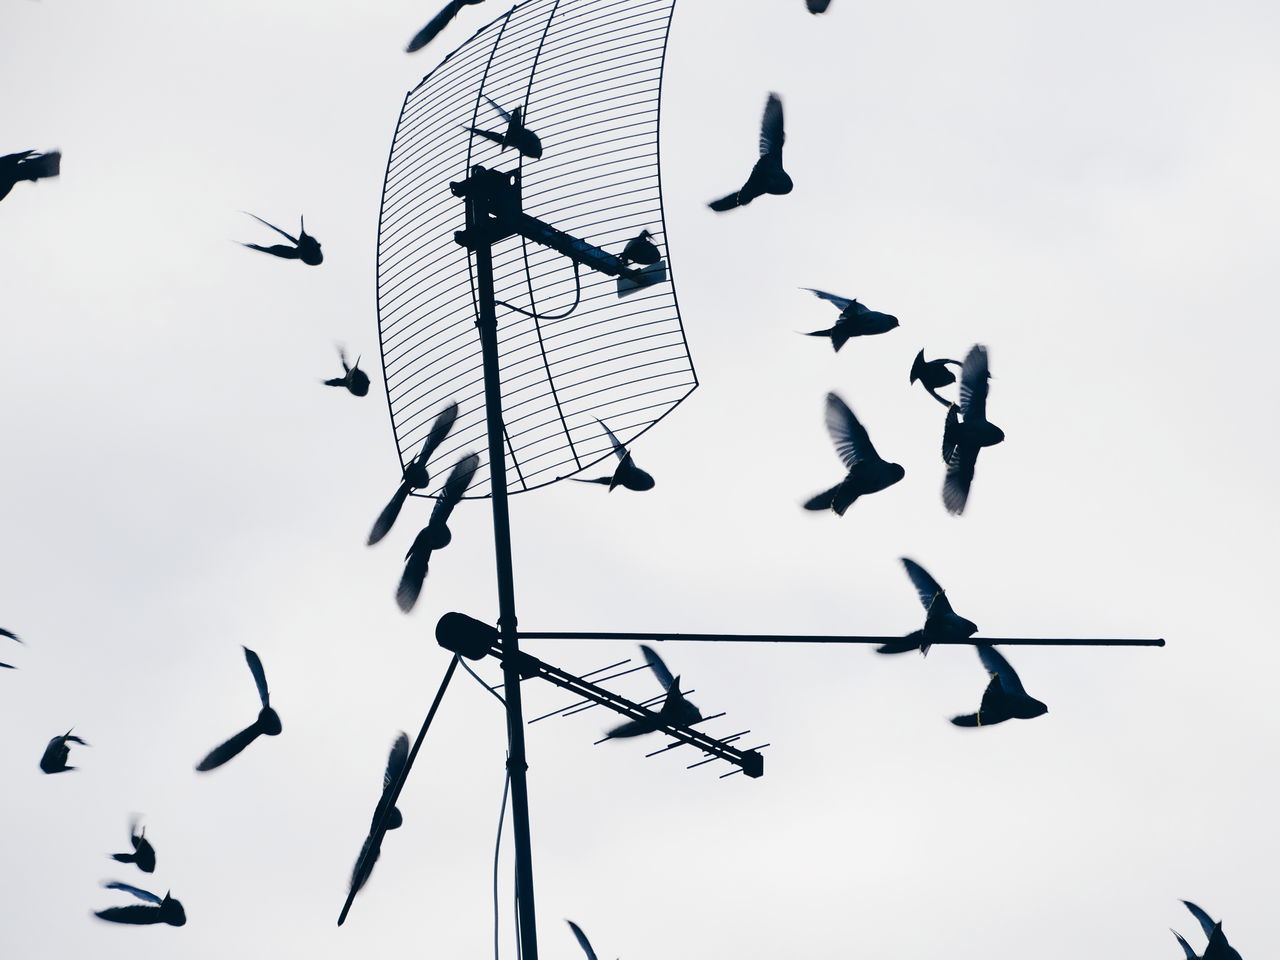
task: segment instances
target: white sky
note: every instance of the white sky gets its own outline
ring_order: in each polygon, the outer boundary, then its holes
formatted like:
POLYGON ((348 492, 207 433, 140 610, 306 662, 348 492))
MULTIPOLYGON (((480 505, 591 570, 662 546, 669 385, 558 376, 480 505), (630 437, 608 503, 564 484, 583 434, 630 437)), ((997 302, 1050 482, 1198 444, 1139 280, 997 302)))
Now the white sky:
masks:
MULTIPOLYGON (((986 678, 970 650, 885 659, 865 649, 663 646, 702 708, 771 742, 763 780, 718 780, 640 742, 590 745, 613 720, 598 710, 529 728, 536 884, 544 956, 579 956, 563 917, 581 923, 603 958, 874 957, 963 960, 1177 957, 1169 925, 1204 945, 1178 898, 1197 900, 1251 959, 1280 953, 1271 904, 1278 850, 1274 614, 1273 291, 1280 149, 1275 116, 1280 9, 1267 2, 879 3, 838 0, 818 19, 797 0, 684 0, 675 13, 666 74, 662 152, 669 252, 701 388, 634 449, 659 485, 643 496, 565 483, 512 500, 519 616, 525 629, 905 633, 923 617, 897 557, 917 558, 986 635, 1167 636, 1167 649, 1010 649, 1009 657, 1048 716, 973 732, 946 721, 976 708, 986 678), (960 355, 977 341, 992 351, 991 415, 1009 439, 981 456, 967 515, 955 520, 941 507, 940 408, 906 381, 912 355, 960 355), (827 390, 839 390, 907 479, 837 517, 804 514, 797 504, 841 474, 821 421, 827 390), (718 217, 703 204, 742 183, 767 91, 784 96, 794 193, 718 217), (902 319, 901 329, 832 351, 793 332, 827 326, 835 314, 800 286, 855 296, 902 319)), ((0 386, 4 446, 0 622, 29 641, 3 647, 0 706, 6 958, 483 957, 491 954, 490 880, 505 736, 497 702, 460 675, 400 803, 405 816, 343 929, 333 926, 397 729, 415 732, 447 661, 432 631, 445 610, 496 617, 487 505, 463 504, 415 613, 402 617, 392 599, 402 552, 430 508, 416 501, 379 548, 362 543, 399 474, 380 385, 363 401, 317 384, 337 371, 336 340, 377 370, 374 237, 387 151, 404 91, 504 5, 471 6, 431 48, 409 57, 401 49, 437 6, 234 0, 204 6, 116 0, 5 0, 0 7, 0 151, 63 148, 62 178, 18 187, 0 205, 0 292, 8 365, 0 386), (285 729, 208 776, 192 770, 207 749, 252 720, 258 707, 240 644, 260 652, 285 729), (174 892, 189 913, 185 929, 115 927, 90 913, 124 900, 97 887, 106 878, 174 892), (242 209, 291 229, 304 212, 327 257, 316 270, 237 247, 266 236, 242 209), (159 851, 154 878, 112 863, 136 810, 159 851), (48 778, 35 765, 48 738, 72 726, 93 746, 72 752, 78 772, 48 778)), ((542 642, 531 652, 581 673, 635 652, 635 648, 542 642)), ((530 717, 568 700, 555 690, 526 687, 530 717)), ((638 675, 619 691, 641 698, 655 686, 638 675)))

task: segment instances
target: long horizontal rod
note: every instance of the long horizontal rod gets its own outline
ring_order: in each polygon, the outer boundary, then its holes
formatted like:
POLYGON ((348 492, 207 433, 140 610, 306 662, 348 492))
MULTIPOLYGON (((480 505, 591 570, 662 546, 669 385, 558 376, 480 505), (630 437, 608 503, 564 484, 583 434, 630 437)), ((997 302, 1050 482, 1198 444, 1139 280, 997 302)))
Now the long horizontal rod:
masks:
MULTIPOLYGON (((769 634, 724 634, 569 631, 522 631, 518 634, 523 639, 651 641, 655 642, 678 641, 709 642, 872 644, 900 643, 904 636, 777 635, 769 634)), ((1165 639, 1021 638, 976 637, 930 641, 936 645, 981 645, 1122 646, 1165 646, 1165 639)))

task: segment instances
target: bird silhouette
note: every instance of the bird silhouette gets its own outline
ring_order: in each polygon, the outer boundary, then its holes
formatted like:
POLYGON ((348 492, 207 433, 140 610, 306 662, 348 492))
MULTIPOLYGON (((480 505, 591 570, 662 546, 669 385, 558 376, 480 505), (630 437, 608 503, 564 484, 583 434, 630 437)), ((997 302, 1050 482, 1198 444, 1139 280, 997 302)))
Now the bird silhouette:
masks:
POLYGON ((340 360, 344 368, 344 376, 339 378, 327 379, 323 381, 325 385, 337 387, 344 387, 352 394, 358 397, 363 397, 369 393, 370 381, 368 375, 359 368, 359 357, 354 365, 349 366, 346 360, 345 351, 341 346, 339 350, 340 360))
POLYGON ((673 675, 659 655, 649 646, 641 644, 641 650, 648 664, 666 693, 662 706, 656 713, 651 711, 645 718, 627 721, 607 732, 606 738, 629 738, 657 731, 664 725, 687 726, 703 718, 700 710, 682 695, 679 687, 680 678, 673 675))
MULTIPOLYGON (((11 639, 20 644, 24 642, 13 632, 3 628, 0 628, 0 636, 11 639)), ((0 663, 0 668, 16 669, 12 665, 5 663, 0 663)))
POLYGON ((930 361, 925 360, 924 351, 920 350, 913 362, 910 375, 910 383, 920 382, 928 394, 949 410, 952 403, 935 393, 937 389, 956 382, 956 376, 948 369, 946 365, 963 366, 960 361, 943 358, 930 361))
POLYGON ((113 881, 103 883, 105 888, 125 891, 155 906, 135 905, 109 908, 95 912, 95 916, 111 922, 140 925, 148 924, 165 923, 177 927, 183 926, 186 922, 186 914, 181 902, 171 897, 168 891, 163 898, 151 892, 128 884, 113 881))
POLYGON ((134 853, 111 854, 111 858, 117 861, 127 863, 134 863, 143 873, 150 873, 154 872, 156 861, 155 851, 152 845, 145 837, 145 828, 139 830, 139 820, 135 818, 131 821, 130 832, 130 839, 134 853))
POLYGON ((566 920, 585 955, 588 960, 599 960, 595 952, 586 936, 579 926, 571 920, 566 920))
POLYGON ((793 181, 783 168, 782 153, 785 137, 783 109, 781 99, 774 93, 769 93, 763 115, 759 144, 759 156, 745 184, 738 190, 708 204, 714 211, 721 212, 745 205, 763 194, 785 195, 793 190, 793 181))
POLYGON ((479 456, 470 452, 458 461, 447 478, 433 508, 427 526, 420 531, 405 556, 406 563, 396 594, 397 604, 404 613, 410 612, 416 603, 424 582, 432 552, 447 547, 453 537, 447 523, 452 512, 467 490, 479 465, 479 456))
MULTIPOLYGON (((368 879, 379 856, 383 832, 399 828, 403 823, 402 814, 396 806, 390 806, 382 832, 377 829, 379 819, 389 804, 393 786, 400 778, 408 759, 409 745, 407 734, 401 731, 390 752, 383 780, 382 792, 371 821, 371 825, 353 870, 350 883, 350 894, 353 898, 368 879)), ((345 921, 346 913, 345 909, 338 921, 339 926, 345 921)))
POLYGON ((642 492, 652 489, 655 485, 654 478, 647 472, 635 465, 632 455, 605 423, 597 418, 598 422, 610 441, 615 455, 618 459, 618 463, 612 475, 599 478, 573 478, 580 482, 607 485, 610 492, 620 486, 633 491, 642 492))
POLYGON ((478 4, 483 0, 452 0, 435 16, 411 39, 406 47, 406 52, 411 53, 423 48, 432 40, 454 19, 464 6, 478 4))
POLYGON ((876 652, 887 654, 900 653, 918 649, 924 656, 933 642, 966 639, 978 631, 977 625, 955 613, 944 591, 933 577, 917 563, 907 558, 900 558, 926 612, 926 620, 923 628, 909 634, 900 641, 884 644, 876 652))
POLYGON ((1032 719, 1048 712, 1048 706, 1027 694, 1017 674, 1005 658, 992 646, 985 644, 977 644, 977 654, 991 677, 981 700, 979 709, 976 713, 954 717, 951 722, 960 727, 975 727, 990 726, 1011 719, 1032 719))
POLYGON ((802 288, 836 305, 841 311, 834 325, 827 329, 810 332, 803 335, 815 337, 829 337, 836 353, 852 337, 873 335, 885 333, 899 326, 899 322, 896 317, 880 312, 872 311, 858 301, 845 298, 812 288, 802 288))
POLYGON ((31 150, 0 156, 0 200, 4 199, 18 182, 57 177, 60 173, 61 152, 56 150, 43 153, 31 150))
POLYGON ((1005 438, 1003 431, 986 419, 986 411, 990 373, 986 348, 979 344, 973 346, 965 358, 960 377, 960 404, 949 406, 943 437, 943 455, 948 467, 943 488, 943 502, 948 512, 955 516, 963 513, 969 495, 979 449, 1001 443, 1005 438))
POLYGON ((300 235, 296 238, 281 229, 253 214, 248 214, 252 217, 288 239, 292 245, 278 244, 267 246, 250 243, 243 243, 244 246, 284 259, 297 259, 308 265, 319 265, 323 260, 320 243, 312 236, 306 233, 304 217, 300 219, 300 235))
POLYGON ((875 450, 865 429, 842 399, 833 392, 827 396, 825 419, 827 428, 838 454, 848 471, 845 478, 836 485, 812 497, 802 505, 805 509, 815 511, 829 509, 841 517, 858 497, 885 489, 901 480, 906 472, 901 465, 883 460, 875 450))
POLYGON ((1194 903, 1184 900, 1184 904, 1195 918, 1208 938, 1208 943, 1202 958, 1197 958, 1185 940, 1177 932, 1173 931, 1182 946, 1188 958, 1192 960, 1242 960, 1241 955, 1229 943, 1222 929, 1221 921, 1214 922, 1205 911, 1194 903))
POLYGON ((542 157, 543 149, 539 136, 524 126, 522 108, 518 106, 509 112, 490 98, 486 96, 488 102, 508 124, 502 133, 483 130, 473 126, 463 126, 468 131, 498 144, 502 148, 514 148, 523 156, 535 159, 542 157))
POLYGON ((420 452, 403 468, 402 481, 391 499, 377 518, 367 540, 368 545, 375 545, 390 531, 406 499, 412 490, 426 488, 431 481, 427 466, 428 462, 453 427, 458 414, 457 402, 450 402, 436 417, 420 452))
POLYGON ((619 255, 619 259, 628 262, 648 266, 655 264, 662 258, 659 249, 652 241, 653 234, 645 228, 635 237, 629 241, 624 249, 619 255))
POLYGON ((257 654, 247 647, 243 647, 245 658, 253 676, 262 705, 257 718, 252 724, 212 750, 196 767, 197 771, 205 772, 221 766, 237 755, 261 735, 276 736, 282 732, 282 724, 278 714, 269 706, 269 692, 262 664, 257 654))
POLYGON ((49 741, 44 751, 39 764, 40 768, 48 775, 78 769, 67 765, 69 754, 68 742, 88 746, 87 742, 77 736, 73 736, 70 729, 66 734, 53 737, 49 741))

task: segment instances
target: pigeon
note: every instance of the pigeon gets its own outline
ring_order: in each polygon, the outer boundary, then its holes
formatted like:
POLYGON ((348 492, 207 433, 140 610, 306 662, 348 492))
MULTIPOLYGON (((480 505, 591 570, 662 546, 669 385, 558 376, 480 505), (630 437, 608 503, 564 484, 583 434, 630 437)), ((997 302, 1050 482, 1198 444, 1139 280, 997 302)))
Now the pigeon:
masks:
POLYGON ((127 863, 135 863, 140 870, 145 873, 150 873, 154 872, 156 861, 155 852, 151 843, 145 839, 145 827, 139 832, 138 821, 136 817, 131 823, 130 830, 130 838, 134 853, 112 854, 111 858, 117 861, 127 863))
POLYGON ((623 251, 618 255, 620 259, 626 262, 639 264, 643 266, 650 266, 658 263, 661 258, 660 250, 652 241, 653 234, 645 228, 635 237, 629 241, 623 251))
POLYGON ((345 387, 353 396, 362 397, 369 393, 370 381, 368 375, 359 368, 359 357, 354 365, 349 366, 347 362, 344 349, 339 348, 340 360, 344 368, 344 377, 329 379, 322 381, 326 385, 337 387, 345 387))
POLYGON ((43 153, 31 150, 0 156, 0 200, 4 199, 19 181, 33 181, 59 176, 60 170, 61 152, 56 150, 43 153))
POLYGON ((883 460, 875 450, 865 429, 842 399, 834 393, 828 393, 826 405, 826 426, 840 458, 848 470, 846 477, 837 485, 814 496, 804 503, 804 509, 815 511, 829 509, 841 517, 858 497, 885 489, 901 480, 906 474, 901 465, 883 460))
POLYGON ((446 480, 434 506, 427 526, 420 531, 405 556, 406 563, 396 594, 397 604, 404 613, 410 612, 416 603, 424 582, 432 552, 447 547, 453 537, 446 523, 452 512, 467 490, 479 465, 479 456, 470 452, 458 461, 446 480))
POLYGON ((319 265, 323 260, 320 243, 312 236, 306 233, 304 217, 300 219, 300 235, 296 238, 254 214, 249 215, 288 239, 292 245, 276 244, 269 247, 250 243, 242 243, 246 247, 264 252, 283 259, 297 259, 308 265, 319 265))
POLYGON ((636 466, 630 453, 603 421, 596 419, 612 444, 613 451, 619 462, 611 476, 588 479, 573 478, 581 482, 607 485, 610 492, 619 486, 638 492, 648 491, 656 485, 654 479, 650 474, 636 466))
POLYGON ((782 167, 782 150, 785 139, 783 110, 780 98, 774 93, 770 92, 763 115, 759 145, 760 154, 745 184, 737 191, 708 204, 713 211, 721 212, 745 205, 763 194, 785 195, 793 190, 793 182, 782 167))
MULTIPOLYGON (((1229 944, 1223 931, 1221 921, 1215 923, 1202 908, 1191 902, 1183 900, 1184 904, 1195 918, 1208 938, 1208 944, 1201 960, 1242 960, 1241 955, 1229 944)), ((1195 955, 1182 937, 1175 930, 1174 932, 1188 957, 1196 960, 1195 955)))
POLYGON ((535 159, 542 157, 543 149, 539 137, 524 126, 522 108, 518 106, 509 112, 486 96, 485 98, 507 123, 506 129, 501 133, 482 130, 473 126, 464 126, 463 129, 496 143, 503 148, 514 148, 523 156, 535 159))
POLYGON ((281 734, 282 724, 278 714, 269 706, 269 693, 264 671, 258 655, 251 649, 243 647, 245 658, 253 675, 262 706, 257 718, 252 724, 212 750, 196 767, 196 771, 207 772, 224 764, 237 755, 261 735, 274 736, 281 734))
POLYGON ((649 645, 640 645, 648 664, 666 692, 666 696, 659 710, 642 719, 628 721, 609 731, 605 738, 628 738, 654 732, 664 725, 687 726, 703 718, 699 709, 684 697, 679 688, 680 677, 674 677, 660 656, 649 645))
POLYGON ((579 945, 585 953, 587 960, 598 960, 597 956, 585 934, 577 924, 572 921, 566 920, 571 929, 579 945))
MULTIPOLYGON (((23 643, 23 641, 13 632, 3 628, 0 628, 0 637, 11 639, 19 643, 23 643)), ((15 669, 12 665, 5 663, 0 663, 0 668, 15 669)))
POLYGON ((376 520, 367 540, 368 545, 375 545, 390 531, 405 501, 412 490, 426 488, 430 482, 430 475, 427 469, 427 463, 451 430, 458 415, 458 406, 456 402, 452 402, 436 416, 421 450, 403 469, 403 479, 396 492, 376 520))
POLYGON ((806 0, 808 11, 813 14, 820 14, 826 12, 829 7, 831 0, 806 0))
POLYGON ((931 644, 938 641, 966 639, 976 633, 978 628, 973 622, 955 614, 943 589, 919 564, 907 558, 900 558, 926 612, 926 621, 924 627, 907 635, 903 640, 877 647, 877 652, 887 654, 900 653, 915 649, 926 655, 931 644))
POLYGON ((828 329, 809 332, 803 335, 817 337, 822 336, 829 337, 836 352, 852 337, 873 335, 885 333, 899 326, 899 322, 895 316, 870 310, 856 299, 852 300, 811 288, 802 288, 836 305, 841 311, 834 325, 828 329))
POLYGON ((924 359, 924 350, 920 350, 913 362, 910 375, 910 383, 919 382, 932 397, 948 409, 953 405, 935 392, 938 388, 957 382, 955 375, 946 368, 948 364, 962 368, 962 362, 951 359, 941 358, 929 362, 924 359))
POLYGON ((164 923, 177 927, 182 926, 186 923, 186 915, 182 903, 172 897, 168 891, 162 898, 149 891, 119 882, 106 882, 102 885, 109 889, 119 889, 132 894, 139 899, 156 906, 133 905, 121 907, 113 907, 94 912, 97 917, 112 922, 138 925, 164 923))
MULTIPOLYGON (((382 794, 372 818, 371 825, 352 873, 349 898, 353 898, 368 879, 380 853, 382 835, 386 830, 397 829, 403 824, 403 816, 397 807, 391 806, 381 833, 377 828, 379 819, 389 801, 393 786, 400 778, 408 759, 409 745, 407 734, 401 731, 390 752, 383 780, 382 794)), ((339 926, 345 921, 348 907, 344 909, 338 921, 339 926)))
POLYGON ((409 42, 405 49, 408 54, 423 48, 432 40, 454 19, 464 6, 478 4, 483 0, 452 0, 419 31, 409 42))
POLYGON ((67 761, 69 757, 69 747, 66 745, 70 742, 88 746, 87 742, 77 736, 73 736, 70 729, 66 734, 51 738, 46 747, 39 763, 41 770, 48 775, 78 769, 67 765, 67 761))
POLYGON ((1032 719, 1048 712, 1048 707, 1042 702, 1028 695, 1016 673, 1008 662, 994 647, 984 644, 977 644, 978 656, 990 675, 990 681, 983 695, 979 709, 976 713, 952 718, 951 723, 963 727, 977 727, 993 725, 1011 719, 1032 719))
POLYGON ((955 516, 963 513, 967 502, 979 449, 1001 443, 1005 438, 1003 431, 985 418, 990 373, 986 348, 979 344, 972 347, 964 361, 960 378, 960 404, 949 406, 943 438, 943 454, 947 469, 943 490, 943 502, 948 512, 955 516))

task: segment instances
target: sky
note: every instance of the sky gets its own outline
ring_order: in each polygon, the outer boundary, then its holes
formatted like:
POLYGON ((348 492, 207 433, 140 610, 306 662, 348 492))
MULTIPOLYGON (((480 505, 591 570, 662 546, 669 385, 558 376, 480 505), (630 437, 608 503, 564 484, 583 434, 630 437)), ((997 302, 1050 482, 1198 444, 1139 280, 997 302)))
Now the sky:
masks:
MULTIPOLYGON (((888 658, 861 647, 665 644, 660 651, 722 734, 749 727, 768 747, 763 779, 721 779, 645 742, 592 744, 614 720, 598 709, 528 728, 535 883, 542 955, 578 957, 565 917, 584 927, 602 957, 857 957, 968 960, 1178 957, 1170 926, 1204 947, 1181 897, 1206 907, 1246 958, 1277 955, 1270 898, 1277 859, 1274 568, 1273 295, 1280 139, 1274 114, 1280 11, 1265 3, 834 2, 821 18, 797 0, 680 0, 668 45, 661 133, 667 254, 700 387, 633 448, 658 485, 643 495, 563 482, 511 499, 517 605, 523 629, 898 634, 920 627, 923 613, 898 558, 917 559, 985 636, 1166 637, 1166 648, 1008 648, 1009 658, 1048 715, 973 731, 946 722, 977 707, 987 677, 970 649, 888 658), (990 415, 1008 439, 982 454, 967 511, 957 519, 942 508, 941 408, 906 380, 915 351, 957 357, 977 342, 991 351, 990 415), (843 472, 822 424, 826 392, 839 391, 906 479, 836 518, 798 506, 843 472), (717 216, 704 205, 740 184, 754 159, 760 113, 769 90, 784 98, 791 193, 717 216), (835 312, 801 287, 856 297, 901 319, 898 330, 832 349, 796 333, 829 325, 835 312)), ((28 641, 0 652, 0 753, 6 958, 491 956, 493 852, 503 785, 504 720, 496 700, 463 674, 450 687, 400 804, 405 815, 343 928, 334 925, 397 731, 415 732, 449 660, 432 633, 444 611, 497 618, 488 505, 464 502, 411 616, 393 602, 402 554, 431 504, 413 501, 386 542, 363 545, 400 472, 377 362, 376 243, 382 176, 404 92, 505 5, 470 6, 425 52, 402 53, 435 5, 228 0, 204 7, 118 0, 7 0, 0 9, 0 151, 63 149, 62 177, 17 187, 0 205, 0 295, 8 363, 0 384, 3 473, 0 623, 28 641), (241 645, 260 653, 284 730, 207 775, 193 765, 258 711, 241 645), (91 912, 123 902, 102 880, 173 891, 189 915, 185 928, 110 926, 91 912), (316 269, 243 249, 266 235, 244 210, 290 229, 304 213, 326 256, 316 269), (363 399, 319 385, 339 372, 335 342, 362 356, 375 388, 363 399), (159 857, 153 878, 112 862, 140 813, 159 857), (46 741, 71 727, 92 746, 73 749, 75 772, 47 777, 36 766, 46 741)), ((580 673, 639 653, 626 643, 529 641, 533 654, 580 673)), ((501 955, 512 957, 509 840, 499 865, 501 955)), ((569 702, 556 688, 525 685, 529 717, 569 702)), ((658 690, 639 673, 615 686, 637 700, 658 690)))

